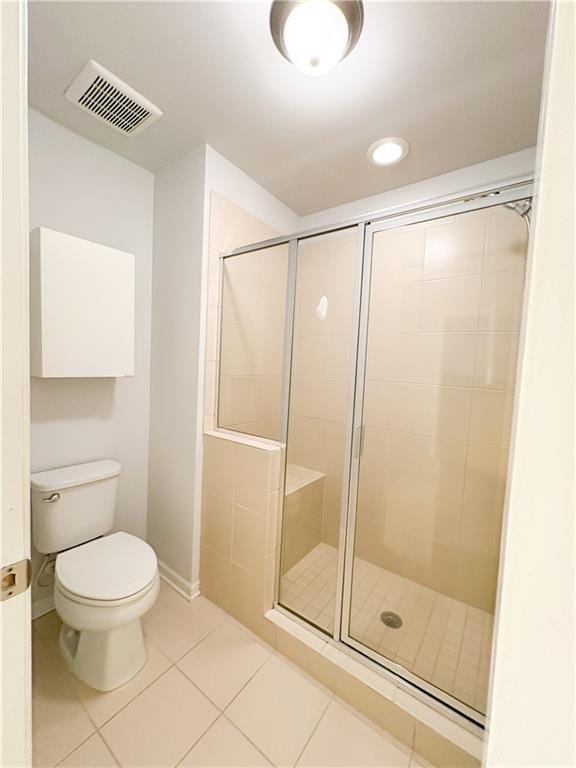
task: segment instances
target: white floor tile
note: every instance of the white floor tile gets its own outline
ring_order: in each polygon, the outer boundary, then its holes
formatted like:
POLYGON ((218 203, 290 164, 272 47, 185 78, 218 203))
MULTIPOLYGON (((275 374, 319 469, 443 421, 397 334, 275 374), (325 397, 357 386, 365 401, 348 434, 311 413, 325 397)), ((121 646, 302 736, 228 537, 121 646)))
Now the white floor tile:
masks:
POLYGON ((168 658, 175 662, 196 645, 218 626, 226 620, 226 614, 203 597, 198 597, 190 602, 180 595, 162 581, 159 598, 154 606, 144 619, 144 631, 168 658))
POLYGON ((183 768, 256 768, 270 766, 269 762, 243 734, 222 715, 210 728, 187 755, 180 764, 183 768))
POLYGON ((75 695, 74 687, 69 677, 65 677, 60 681, 41 691, 34 697, 32 714, 33 722, 33 766, 54 766, 83 742, 94 732, 95 728, 75 695))
POLYGON ((228 708, 225 713, 261 751, 277 766, 293 766, 321 717, 331 698, 327 692, 278 656, 273 656, 246 686, 228 708))
POLYGON ((273 649, 256 640, 255 638, 232 623, 226 622, 221 625, 177 663, 180 669, 221 709, 225 708, 234 697, 258 670, 273 654, 273 649))
POLYGON ((76 678, 72 678, 79 699, 96 726, 100 727, 131 701, 171 666, 170 662, 153 643, 147 640, 148 659, 144 667, 134 678, 124 685, 111 691, 101 692, 89 687, 76 678))
POLYGON ((401 768, 409 766, 409 752, 401 750, 397 744, 377 729, 369 725, 337 701, 332 701, 305 748, 298 762, 298 766, 322 766, 326 768, 360 768, 376 766, 391 768, 401 768))
POLYGON ((99 734, 95 733, 58 765, 64 768, 115 768, 119 765, 99 734))
POLYGON ((152 768, 168 768, 178 763, 218 716, 218 711, 192 684, 180 671, 172 667, 121 711, 101 729, 100 733, 122 766, 148 766, 152 768))

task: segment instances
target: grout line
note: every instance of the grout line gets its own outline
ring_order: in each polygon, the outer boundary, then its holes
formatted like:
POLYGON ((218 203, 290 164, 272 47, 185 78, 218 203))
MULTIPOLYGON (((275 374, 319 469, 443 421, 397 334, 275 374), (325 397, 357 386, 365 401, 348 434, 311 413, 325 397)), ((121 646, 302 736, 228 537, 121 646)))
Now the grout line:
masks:
POLYGON ((334 700, 334 693, 333 696, 329 699, 317 722, 309 736, 306 740, 295 761, 294 765, 297 766, 303 754, 325 716, 331 704, 334 700))
POLYGON ((231 720, 225 712, 222 712, 221 716, 256 749, 270 764, 275 766, 275 764, 250 738, 238 725, 231 720))

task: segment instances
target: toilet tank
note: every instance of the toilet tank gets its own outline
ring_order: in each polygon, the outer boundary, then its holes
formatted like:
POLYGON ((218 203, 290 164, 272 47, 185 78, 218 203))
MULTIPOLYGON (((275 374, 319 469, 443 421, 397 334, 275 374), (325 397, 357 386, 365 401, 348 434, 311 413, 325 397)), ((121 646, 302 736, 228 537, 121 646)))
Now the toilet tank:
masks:
POLYGON ((35 548, 42 553, 55 553, 91 540, 110 531, 113 527, 118 479, 122 465, 112 460, 101 460, 39 472, 31 475, 32 537, 35 548))

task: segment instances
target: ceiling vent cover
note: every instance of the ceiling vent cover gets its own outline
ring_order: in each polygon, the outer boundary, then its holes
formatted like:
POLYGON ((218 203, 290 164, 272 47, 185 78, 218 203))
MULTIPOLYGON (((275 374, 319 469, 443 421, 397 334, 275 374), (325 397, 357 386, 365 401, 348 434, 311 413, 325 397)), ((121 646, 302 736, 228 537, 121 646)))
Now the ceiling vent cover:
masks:
POLYGON ((162 111, 112 73, 93 60, 89 60, 64 92, 68 100, 107 124, 126 135, 133 136, 141 132, 162 116, 162 111))

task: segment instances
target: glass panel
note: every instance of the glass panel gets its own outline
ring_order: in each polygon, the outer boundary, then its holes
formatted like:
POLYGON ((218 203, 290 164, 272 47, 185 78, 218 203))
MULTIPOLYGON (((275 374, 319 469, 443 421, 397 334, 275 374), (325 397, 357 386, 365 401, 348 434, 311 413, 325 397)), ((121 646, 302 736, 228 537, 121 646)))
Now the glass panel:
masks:
POLYGON ((520 216, 505 205, 376 233, 374 237, 363 410, 364 438, 359 474, 350 620, 350 636, 480 712, 485 712, 506 474, 527 246, 527 226, 520 216))
POLYGON ((283 244, 269 248, 250 252, 227 258, 223 261, 223 288, 222 299, 218 426, 266 438, 279 440, 280 426, 285 317, 289 245, 283 244))
POLYGON ((350 386, 350 357, 354 327, 353 304, 357 243, 357 227, 300 241, 298 252, 294 336, 281 557, 280 602, 329 633, 333 630, 340 517, 342 474, 345 458, 345 438, 350 386))

